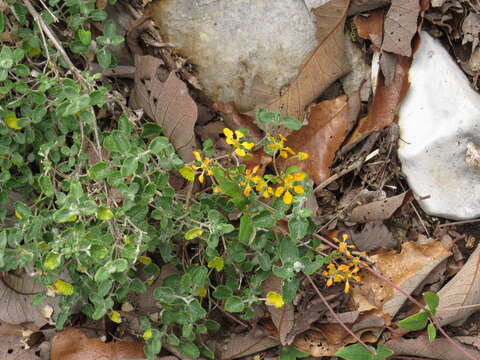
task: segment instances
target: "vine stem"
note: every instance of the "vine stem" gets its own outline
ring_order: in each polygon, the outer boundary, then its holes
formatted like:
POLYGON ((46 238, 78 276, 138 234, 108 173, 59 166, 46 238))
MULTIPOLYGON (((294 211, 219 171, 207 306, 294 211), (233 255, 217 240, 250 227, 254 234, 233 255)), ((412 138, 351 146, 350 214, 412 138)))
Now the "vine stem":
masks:
POLYGON ((346 326, 346 325, 339 317, 315 284, 310 276, 305 274, 308 280, 324 304, 335 319, 356 341, 362 345, 370 352, 376 356, 376 352, 371 350, 371 348, 366 345, 353 331, 346 326))
MULTIPOLYGON (((367 265, 361 265, 362 268, 368 271, 373 275, 397 290, 408 299, 413 303, 426 312, 429 313, 430 318, 433 322, 442 335, 458 350, 463 354, 470 360, 477 360, 470 355, 461 345, 448 335, 442 327, 441 323, 439 318, 431 314, 430 310, 424 305, 417 300, 400 287, 387 278, 378 271, 371 267, 367 265)), ((333 243, 327 239, 315 233, 314 236, 330 246, 338 250, 338 246, 333 243)), ((363 257, 365 261, 368 260, 363 257)))

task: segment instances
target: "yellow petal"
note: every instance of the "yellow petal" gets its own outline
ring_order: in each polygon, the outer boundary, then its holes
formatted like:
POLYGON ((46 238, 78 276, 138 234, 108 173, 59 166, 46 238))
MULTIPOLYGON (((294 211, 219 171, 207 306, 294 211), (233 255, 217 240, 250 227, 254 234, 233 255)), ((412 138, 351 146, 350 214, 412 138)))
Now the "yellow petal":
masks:
POLYGON ((345 284, 344 292, 347 293, 349 293, 350 287, 349 281, 347 280, 345 284))
POLYGON ((306 173, 302 172, 297 172, 294 177, 295 181, 303 181, 306 177, 306 173))
POLYGON ((245 149, 250 150, 256 145, 254 143, 244 142, 243 141, 242 145, 245 149))
POLYGON ((276 197, 280 197, 283 193, 285 189, 283 188, 285 187, 280 186, 278 187, 277 187, 275 191, 275 195, 276 197))
POLYGON ((280 308, 285 304, 282 296, 274 291, 271 291, 267 293, 266 298, 266 304, 275 306, 276 308, 280 308))
POLYGON ((228 128, 224 128, 223 131, 223 132, 227 139, 232 138, 233 136, 233 132, 232 130, 228 128))
POLYGON ((305 160, 309 158, 309 155, 308 154, 303 152, 299 152, 297 155, 299 160, 305 160))
POLYGON ((283 197, 283 200, 285 204, 291 204, 293 199, 293 198, 292 194, 288 191, 286 191, 283 197))
POLYGON ((55 291, 58 293, 68 296, 73 294, 74 293, 74 289, 72 285, 71 284, 60 279, 56 279, 54 283, 55 291))
POLYGON ((152 263, 152 259, 150 257, 146 256, 140 256, 138 259, 139 262, 145 265, 147 265, 151 263, 152 263))
POLYGON ((202 161, 200 153, 196 151, 194 151, 193 154, 196 160, 200 162, 202 161))
POLYGON ((203 234, 203 230, 202 229, 197 227, 189 230, 185 233, 184 238, 187 240, 192 240, 202 235, 203 234))
POLYGON ((236 129, 235 134, 238 140, 239 139, 240 139, 244 137, 244 135, 241 131, 237 130, 236 129))
POLYGON ((205 297, 207 294, 207 290, 204 288, 202 287, 198 289, 198 296, 203 297, 205 297))
POLYGON ((329 278, 326 283, 326 286, 329 287, 333 285, 333 279, 331 278, 329 278))
POLYGON ((122 321, 120 315, 117 311, 114 311, 110 313, 109 316, 112 322, 119 323, 123 322, 122 321))
POLYGON ((294 189, 295 193, 300 194, 302 194, 304 192, 304 188, 302 186, 298 185, 293 187, 295 188, 294 189))
POLYGON ((204 173, 202 172, 198 178, 199 182, 203 184, 205 179, 204 173))
POLYGON ((151 328, 149 329, 148 329, 144 332, 143 336, 144 340, 148 340, 152 338, 153 337, 153 333, 151 328))
POLYGON ((249 185, 247 185, 244 190, 243 193, 246 197, 247 196, 250 194, 251 190, 251 186, 249 185))
POLYGON ((286 151, 282 150, 281 150, 279 154, 281 155, 279 156, 285 159, 288 158, 288 153, 286 151))
POLYGON ((235 152, 238 156, 243 157, 247 154, 246 153, 243 149, 239 148, 238 147, 235 151, 235 152))

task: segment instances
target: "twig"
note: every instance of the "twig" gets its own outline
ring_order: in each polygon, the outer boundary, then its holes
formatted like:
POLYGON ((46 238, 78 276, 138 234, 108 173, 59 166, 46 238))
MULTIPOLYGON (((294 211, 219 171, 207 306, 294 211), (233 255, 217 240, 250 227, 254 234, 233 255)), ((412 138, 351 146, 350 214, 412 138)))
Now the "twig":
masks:
POLYGON ((376 355, 375 351, 372 351, 371 348, 366 345, 352 330, 348 328, 336 313, 325 298, 318 288, 309 275, 305 275, 310 283, 324 304, 335 319, 358 343, 362 345, 370 352, 375 355, 376 355))
POLYGON ((438 225, 438 228, 448 227, 457 225, 473 223, 480 222, 480 219, 475 219, 471 220, 467 220, 459 221, 438 225))
POLYGON ((43 19, 37 11, 32 4, 30 0, 23 0, 24 3, 27 9, 34 19, 44 32, 50 40, 70 69, 74 74, 79 82, 84 86, 88 88, 88 84, 82 76, 80 72, 72 62, 69 57, 65 50, 59 41, 56 36, 51 30, 47 24, 43 20, 43 19))

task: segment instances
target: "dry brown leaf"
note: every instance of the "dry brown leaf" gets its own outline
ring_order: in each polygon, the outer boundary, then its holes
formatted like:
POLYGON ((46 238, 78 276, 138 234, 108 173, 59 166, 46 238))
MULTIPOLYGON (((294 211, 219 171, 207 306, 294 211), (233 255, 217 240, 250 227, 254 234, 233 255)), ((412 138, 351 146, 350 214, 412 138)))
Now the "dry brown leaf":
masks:
POLYGON ((480 33, 480 14, 474 13, 475 12, 470 12, 463 22, 462 27, 463 34, 462 45, 472 41, 472 54, 478 46, 480 39, 479 40, 480 33))
MULTIPOLYGON (((437 339, 432 342, 429 341, 427 336, 421 336, 414 339, 405 339, 401 338, 388 341, 386 344, 389 348, 395 352, 395 355, 407 355, 421 357, 426 357, 439 360, 465 360, 466 356, 452 345, 451 342, 444 338, 437 339)), ((463 349, 474 358, 480 359, 480 351, 472 346, 468 345, 460 345, 463 349)), ((458 339, 461 343, 461 338, 453 338, 458 339)))
POLYGON ((378 248, 382 248, 386 250, 391 250, 395 248, 397 244, 392 234, 388 228, 384 225, 382 221, 373 221, 365 224, 364 228, 360 232, 352 233, 352 241, 360 251, 364 251, 368 253, 373 250, 378 248))
POLYGON ((348 15, 352 15, 377 9, 377 8, 384 7, 389 4, 390 4, 390 0, 352 0, 348 11, 348 15))
POLYGON ((140 342, 117 342, 105 343, 97 338, 88 338, 84 333, 77 329, 70 328, 56 334, 52 343, 51 360, 119 360, 125 358, 142 359, 146 358, 143 351, 144 344, 140 342))
POLYGON ((325 314, 326 308, 323 302, 318 302, 312 304, 303 311, 297 313, 295 317, 294 324, 292 328, 288 334, 285 340, 286 344, 290 345, 298 335, 310 329, 311 325, 318 320, 321 316, 325 314))
MULTIPOLYGON (((0 280, 0 302, 2 305, 0 308, 0 320, 12 324, 21 324, 31 322, 39 328, 47 323, 47 319, 41 313, 42 306, 34 306, 29 303, 32 296, 45 290, 44 286, 33 282, 33 278, 24 273, 15 274, 11 273, 5 273, 0 280)), ((48 298, 45 304, 53 307, 54 310, 58 308, 58 299, 48 298)))
POLYGON ((345 74, 350 70, 347 60, 344 55, 344 44, 343 31, 345 18, 349 4, 349 0, 331 0, 326 4, 314 10, 313 11, 317 18, 317 38, 322 39, 318 46, 306 60, 298 76, 282 92, 281 96, 266 104, 259 107, 287 115, 303 121, 305 117, 305 108, 311 103, 332 83, 337 79, 345 74))
POLYGON ((350 147, 357 143, 374 131, 380 130, 391 124, 396 120, 398 107, 406 94, 409 86, 408 77, 408 72, 411 62, 409 58, 397 56, 395 71, 395 76, 391 86, 387 86, 383 73, 379 73, 376 89, 371 106, 370 104, 368 115, 360 120, 358 125, 348 141, 348 146, 350 147))
POLYGON ((383 32, 384 10, 380 9, 366 15, 362 14, 356 15, 354 18, 354 22, 359 36, 364 39, 370 40, 377 49, 381 48, 383 37, 383 32))
POLYGON ((135 55, 135 89, 136 101, 139 106, 144 109, 145 113, 162 127, 164 133, 170 140, 180 156, 186 162, 190 162, 194 159, 192 153, 196 147, 195 143, 194 126, 197 119, 198 113, 197 105, 190 96, 186 85, 172 71, 168 76, 164 83, 157 78, 157 72, 162 62, 160 59, 150 56, 143 56, 135 55))
POLYGON ((392 0, 392 3, 386 15, 384 26, 384 39, 382 45, 382 49, 402 56, 410 57, 412 54, 412 48, 411 43, 413 38, 417 31, 418 25, 418 19, 420 12, 420 4, 419 0, 392 0))
POLYGON ((26 349, 25 345, 18 336, 10 336, 2 335, 0 338, 0 360, 41 360, 41 357, 37 356, 34 348, 26 349))
POLYGON ((402 204, 405 198, 406 192, 402 193, 402 194, 391 197, 385 199, 372 202, 362 205, 358 206, 353 209, 349 218, 350 221, 364 223, 372 221, 376 221, 389 219, 402 204))
POLYGON ((287 145, 297 152, 304 152, 309 154, 309 159, 302 161, 295 158, 279 161, 280 167, 297 166, 301 168, 318 184, 327 179, 330 175, 330 167, 335 157, 336 152, 355 123, 360 106, 360 102, 358 92, 347 100, 347 96, 343 95, 334 99, 324 101, 312 107, 309 116, 309 123, 287 137, 287 145))
POLYGON ((227 340, 220 343, 210 343, 209 345, 215 349, 219 359, 226 360, 234 359, 250 355, 262 351, 266 350, 279 345, 278 340, 272 338, 265 332, 258 329, 257 330, 239 334, 234 332, 227 340))
MULTIPOLYGON (((294 306, 291 304, 286 304, 280 308, 276 308, 275 306, 267 306, 267 310, 268 310, 271 316, 272 320, 278 331, 279 338, 282 345, 287 345, 287 336, 292 329, 294 325, 294 306)), ((282 292, 282 279, 276 276, 272 275, 262 283, 262 291, 265 297, 268 292, 273 291, 279 294, 283 293, 282 292)))
POLYGON ((462 322, 468 318, 473 312, 478 311, 478 307, 467 307, 470 305, 480 304, 480 245, 479 245, 462 268, 438 293, 440 301, 437 311, 437 317, 439 317, 442 325, 453 324, 457 324, 462 322))
MULTIPOLYGON (((396 253, 392 251, 386 253, 371 256, 370 258, 374 263, 375 268, 388 279, 408 293, 412 293, 417 287, 434 268, 452 254, 442 246, 441 242, 437 241, 426 245, 420 245, 414 242, 407 242, 403 244, 401 253, 396 253)), ((352 292, 353 301, 359 306, 363 304, 364 308, 366 301, 374 306, 386 315, 393 317, 398 311, 405 301, 405 297, 395 289, 368 272, 362 270, 362 283, 353 287, 352 292)))

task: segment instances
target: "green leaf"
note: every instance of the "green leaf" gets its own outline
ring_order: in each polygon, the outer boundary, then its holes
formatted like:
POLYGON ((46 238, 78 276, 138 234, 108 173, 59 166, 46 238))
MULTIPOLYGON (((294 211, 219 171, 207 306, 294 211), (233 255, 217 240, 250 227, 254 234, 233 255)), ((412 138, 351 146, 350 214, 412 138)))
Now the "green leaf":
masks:
POLYGON ((196 345, 191 341, 187 341, 183 340, 180 345, 179 348, 180 352, 184 355, 190 358, 195 359, 199 357, 200 355, 200 351, 196 345))
POLYGON ((288 227, 290 235, 294 240, 299 240, 306 236, 308 231, 309 223, 307 219, 300 217, 294 216, 296 217, 291 217, 288 222, 288 227))
POLYGON ((98 180, 104 179, 108 176, 110 172, 109 163, 105 161, 100 161, 102 162, 98 162, 91 167, 88 171, 88 176, 93 179, 98 180))
POLYGON ((411 331, 415 331, 419 330, 424 329, 427 325, 429 314, 426 312, 420 312, 418 313, 408 317, 407 318, 397 322, 397 325, 401 328, 411 331))
POLYGON ((423 295, 424 300, 426 304, 430 310, 431 314, 434 315, 436 314, 436 311, 439 304, 439 297, 436 293, 430 292, 424 292, 423 295))
POLYGON ((43 175, 41 175, 38 179, 39 186, 42 192, 43 193, 47 196, 50 197, 54 195, 54 191, 52 183, 50 177, 43 175))
POLYGON ((168 139, 168 138, 162 136, 156 138, 151 141, 149 148, 151 152, 157 155, 160 155, 163 151, 169 147, 170 143, 168 139))
POLYGON ((32 216, 32 213, 29 207, 25 204, 21 202, 16 202, 14 205, 15 213, 18 218, 23 219, 32 216))
POLYGON ((11 48, 4 45, 0 51, 0 69, 4 69, 7 70, 11 68, 13 66, 14 62, 14 54, 11 48))
POLYGON ((114 21, 110 19, 106 21, 104 25, 104 29, 103 33, 105 37, 110 38, 116 34, 116 25, 114 21))
POLYGON ((343 348, 336 352, 335 355, 342 358, 346 360, 384 360, 395 353, 386 346, 382 344, 378 346, 376 352, 378 354, 374 355, 371 351, 375 350, 369 346, 370 351, 360 344, 355 344, 343 348))
POLYGON ((144 138, 149 138, 147 137, 157 136, 161 134, 162 132, 162 128, 156 123, 148 122, 150 123, 146 123, 143 125, 142 136, 144 138))
POLYGON ((110 51, 109 51, 104 47, 99 47, 101 48, 97 48, 96 54, 97 56, 97 60, 100 65, 103 69, 105 69, 109 68, 112 62, 112 55, 110 51))
POLYGON ((279 125, 278 123, 279 117, 280 119, 280 114, 276 112, 270 112, 264 109, 258 109, 256 115, 257 120, 263 124, 270 125, 279 125))
POLYGON ((433 323, 429 323, 427 327, 427 331, 429 340, 431 342, 435 340, 436 339, 437 331, 435 325, 433 323))
POLYGON ((74 209, 67 208, 63 208, 54 212, 53 216, 53 220, 57 223, 62 223, 67 222, 74 216, 78 215, 78 210, 74 209))
POLYGON ((283 348, 280 354, 279 360, 295 360, 300 358, 304 358, 308 356, 310 356, 306 353, 302 352, 295 347, 293 346, 288 346, 283 348))
POLYGON ((222 300, 228 299, 229 297, 233 296, 233 293, 231 288, 227 286, 223 285, 219 285, 213 292, 212 294, 215 299, 222 300))
POLYGON ((240 219, 239 236, 239 241, 246 244, 250 243, 252 236, 254 232, 254 228, 252 222, 252 220, 250 216, 246 214, 243 214, 240 219))
POLYGON ((89 31, 84 30, 80 28, 80 29, 77 30, 76 35, 78 39, 82 44, 86 46, 90 45, 91 41, 91 32, 89 31))
POLYGON ((192 182, 194 181, 195 173, 191 166, 185 166, 179 170, 180 175, 190 182, 192 182))
POLYGON ((189 241, 194 239, 202 235, 203 234, 203 230, 201 228, 197 227, 198 228, 193 228, 189 230, 185 233, 184 238, 189 241))
POLYGON ((5 17, 3 13, 4 12, 0 13, 0 33, 3 33, 5 28, 5 17))
POLYGON ((111 220, 114 216, 113 212, 108 208, 103 206, 101 206, 97 208, 97 216, 96 214, 97 219, 104 221, 106 221, 111 220))
POLYGON ((302 122, 292 117, 288 116, 284 116, 283 119, 283 125, 289 129, 298 130, 302 127, 302 122))
POLYGON ((243 311, 245 306, 240 297, 236 296, 231 296, 226 300, 225 305, 225 311, 231 312, 233 313, 237 312, 241 312, 243 311))
POLYGON ((60 255, 53 253, 49 253, 46 258, 43 264, 46 269, 49 270, 53 270, 60 266, 61 262, 61 258, 60 255))
POLYGON ((123 177, 127 177, 133 175, 136 171, 138 167, 138 159, 134 156, 128 156, 124 161, 121 170, 121 174, 123 177))
POLYGON ((118 130, 114 130, 111 134, 112 139, 116 147, 117 151, 121 153, 126 154, 129 152, 130 148, 130 143, 127 137, 118 130))
POLYGON ((5 249, 7 242, 7 238, 6 231, 0 231, 0 268, 3 268, 5 265, 5 261, 4 257, 5 253, 5 249))

